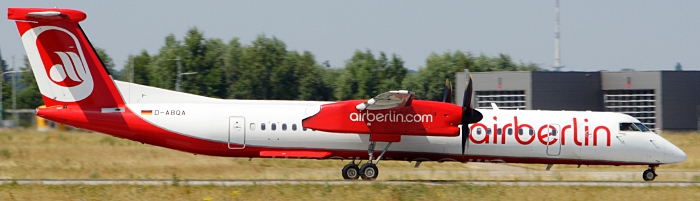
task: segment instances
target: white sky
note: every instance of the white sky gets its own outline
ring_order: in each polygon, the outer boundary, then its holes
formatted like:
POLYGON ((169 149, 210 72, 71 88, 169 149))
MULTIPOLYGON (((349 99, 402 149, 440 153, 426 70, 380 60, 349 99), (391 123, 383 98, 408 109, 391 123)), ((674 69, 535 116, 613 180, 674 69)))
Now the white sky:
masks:
MULTIPOLYGON (((164 44, 164 37, 173 32, 180 40, 188 28, 197 26, 209 38, 221 38, 227 42, 234 37, 241 38, 241 42, 248 45, 259 33, 277 37, 287 44, 288 49, 312 52, 319 63, 329 59, 332 66, 342 66, 355 50, 371 49, 375 54, 381 51, 398 54, 405 60, 407 68, 416 69, 425 65, 425 60, 431 52, 440 53, 457 50, 493 56, 502 53, 510 54, 515 61, 533 62, 548 68, 552 66, 554 50, 554 0, 517 1, 513 0, 491 1, 326 1, 194 1, 177 0, 157 1, 122 0, 117 1, 69 1, 2 0, 2 13, 6 14, 8 7, 56 7, 83 10, 89 17, 81 24, 94 46, 105 48, 120 69, 129 54, 136 54, 144 49, 153 54, 164 44)), ((625 68, 640 70, 672 70, 679 61, 685 70, 700 70, 700 1, 685 0, 653 1, 621 0, 599 0, 577 1, 561 0, 562 64, 568 66, 563 70, 588 71, 606 70, 615 71, 625 68)), ((18 66, 24 53, 14 22, 0 19, 0 49, 5 60, 11 63, 10 56, 16 55, 18 66)))

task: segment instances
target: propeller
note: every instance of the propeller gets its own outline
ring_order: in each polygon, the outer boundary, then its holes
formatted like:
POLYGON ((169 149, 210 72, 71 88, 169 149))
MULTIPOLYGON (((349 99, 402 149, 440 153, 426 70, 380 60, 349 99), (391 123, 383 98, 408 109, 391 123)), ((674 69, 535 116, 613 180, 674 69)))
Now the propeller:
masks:
POLYGON ((452 101, 452 86, 450 81, 448 80, 450 79, 446 79, 445 86, 444 84, 443 97, 442 102, 449 103, 453 102, 452 101))
POLYGON ((469 135, 470 130, 468 125, 470 124, 478 122, 483 119, 483 115, 477 110, 475 110, 472 101, 473 86, 472 85, 472 77, 470 73, 469 79, 466 83, 462 105, 462 118, 461 122, 462 128, 462 152, 463 156, 465 152, 465 146, 467 142, 469 135))

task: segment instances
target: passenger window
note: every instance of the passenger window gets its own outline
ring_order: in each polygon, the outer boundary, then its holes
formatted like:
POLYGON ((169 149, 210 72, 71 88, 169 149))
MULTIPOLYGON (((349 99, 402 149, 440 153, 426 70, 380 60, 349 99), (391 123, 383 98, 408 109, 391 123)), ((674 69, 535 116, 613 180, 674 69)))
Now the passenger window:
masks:
POLYGON ((529 130, 529 135, 532 135, 530 136, 534 135, 534 130, 529 130))
POLYGON ((283 123, 282 126, 282 130, 285 131, 287 130, 287 126, 286 123, 283 123))
POLYGON ((263 130, 263 132, 266 128, 266 127, 265 123, 261 123, 261 130, 263 130))
POLYGON ((481 134, 482 130, 481 132, 481 128, 477 128, 476 132, 477 134, 481 134))
POLYGON ((523 129, 519 129, 518 132, 519 135, 523 135, 524 134, 523 129))
POLYGON ((296 132, 297 128, 296 124, 292 124, 292 127, 291 127, 294 132, 295 130, 296 132))
POLYGON ((272 123, 271 126, 271 130, 274 131, 276 130, 276 123, 272 123))
POLYGON ((497 134, 500 135, 502 134, 502 129, 500 128, 497 129, 497 134))
POLYGON ((250 130, 255 130, 255 123, 251 123, 250 126, 250 130))
POLYGON ((492 130, 490 129, 492 128, 488 128, 486 134, 489 135, 490 135, 492 130))
POLYGON ((303 127, 302 128, 303 131, 307 131, 307 128, 303 127))
POLYGON ((556 136, 557 134, 557 130, 553 129, 551 130, 552 136, 556 136))
POLYGON ((513 129, 511 128, 510 127, 507 131, 508 135, 512 135, 513 133, 513 129))

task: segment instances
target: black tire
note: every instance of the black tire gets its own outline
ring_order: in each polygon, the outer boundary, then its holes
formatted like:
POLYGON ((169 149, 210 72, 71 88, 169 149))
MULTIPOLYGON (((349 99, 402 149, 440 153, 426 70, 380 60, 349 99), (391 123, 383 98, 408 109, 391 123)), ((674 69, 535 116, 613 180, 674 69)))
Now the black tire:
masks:
POLYGON ((357 165, 353 164, 346 164, 342 170, 342 175, 345 180, 355 180, 359 178, 360 177, 359 172, 360 174, 360 171, 357 165))
POLYGON ((657 175, 655 173, 652 169, 647 169, 649 170, 644 171, 642 176, 643 176, 644 181, 653 181, 657 175))
POLYGON ((364 164, 360 169, 360 176, 361 176, 363 180, 375 180, 377 177, 379 173, 378 169, 375 164, 367 163, 369 164, 364 164))

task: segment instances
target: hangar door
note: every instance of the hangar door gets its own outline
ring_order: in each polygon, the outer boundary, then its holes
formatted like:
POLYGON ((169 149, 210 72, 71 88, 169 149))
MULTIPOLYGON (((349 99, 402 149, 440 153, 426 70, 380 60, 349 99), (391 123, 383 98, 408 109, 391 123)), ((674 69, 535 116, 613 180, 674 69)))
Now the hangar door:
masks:
POLYGON ((655 112, 656 108, 655 99, 655 94, 654 90, 651 89, 647 90, 608 90, 604 91, 605 111, 624 113, 636 118, 646 126, 653 129, 655 128, 656 119, 655 112))
POLYGON ((477 109, 491 109, 491 103, 495 103, 501 109, 505 109, 522 110, 526 109, 526 96, 524 90, 499 90, 497 91, 476 91, 475 97, 476 103, 475 105, 477 109))

